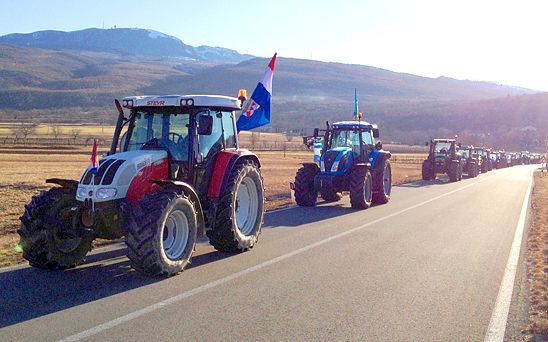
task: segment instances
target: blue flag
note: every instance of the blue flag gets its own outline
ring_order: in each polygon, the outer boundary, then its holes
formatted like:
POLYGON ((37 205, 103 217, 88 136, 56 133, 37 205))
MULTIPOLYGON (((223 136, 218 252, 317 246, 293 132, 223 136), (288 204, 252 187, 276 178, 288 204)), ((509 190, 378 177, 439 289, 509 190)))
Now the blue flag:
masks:
POLYGON ((245 130, 250 130, 270 123, 270 109, 272 90, 272 81, 276 59, 277 53, 272 58, 266 69, 262 79, 258 84, 248 101, 243 105, 242 112, 236 123, 238 131, 245 130))

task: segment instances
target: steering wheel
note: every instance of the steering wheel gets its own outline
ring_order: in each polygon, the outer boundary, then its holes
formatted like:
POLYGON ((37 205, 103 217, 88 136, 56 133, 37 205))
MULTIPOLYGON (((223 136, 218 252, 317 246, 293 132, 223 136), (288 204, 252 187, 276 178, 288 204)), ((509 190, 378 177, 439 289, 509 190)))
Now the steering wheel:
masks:
POLYGON ((184 138, 179 134, 174 132, 170 132, 169 135, 169 140, 177 144, 184 138), (178 138, 177 140, 175 139, 178 138))
POLYGON ((447 154, 447 150, 444 148, 442 148, 442 150, 441 148, 439 152, 445 154, 447 154))

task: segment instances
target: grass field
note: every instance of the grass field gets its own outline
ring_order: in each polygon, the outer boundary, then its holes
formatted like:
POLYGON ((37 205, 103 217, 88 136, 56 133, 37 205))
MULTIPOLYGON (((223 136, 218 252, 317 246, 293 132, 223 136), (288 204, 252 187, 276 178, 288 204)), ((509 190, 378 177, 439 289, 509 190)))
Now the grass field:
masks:
MULTIPOLYGON (((55 177, 59 178, 78 179, 89 162, 89 153, 84 150, 71 150, 69 154, 60 151, 32 149, 34 150, 17 150, 18 153, 10 153, 0 152, 0 165, 2 165, 2 173, 0 177, 0 238, 0 267, 21 261, 20 254, 15 252, 14 247, 18 241, 16 232, 19 226, 19 217, 23 212, 25 204, 30 200, 31 196, 50 187, 44 183, 46 178, 55 177)), ((262 165, 262 172, 266 193, 266 210, 292 205, 289 183, 294 180, 295 173, 303 161, 312 161, 312 152, 286 152, 284 157, 284 152, 258 152, 262 165)), ((393 164, 393 178, 394 184, 420 179, 420 167, 416 164, 407 164, 398 162, 393 164)))

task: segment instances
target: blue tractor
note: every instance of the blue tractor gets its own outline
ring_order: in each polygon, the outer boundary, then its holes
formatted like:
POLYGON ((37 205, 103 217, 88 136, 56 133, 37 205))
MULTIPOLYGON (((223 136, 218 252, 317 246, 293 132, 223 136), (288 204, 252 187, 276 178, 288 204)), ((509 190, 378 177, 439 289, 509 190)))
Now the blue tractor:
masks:
POLYGON ((363 121, 341 121, 328 125, 325 130, 315 129, 313 136, 303 138, 305 144, 309 147, 320 139, 323 141, 319 163, 313 162, 307 162, 298 170, 292 188, 295 192, 295 200, 299 206, 315 206, 319 193, 325 201, 332 202, 340 200, 344 191, 349 191, 352 208, 361 209, 367 209, 374 203, 383 204, 389 202, 392 185, 392 178, 390 161, 391 153, 383 150, 381 141, 375 142, 375 138, 379 138, 379 131, 377 126, 363 121), (323 132, 323 140, 320 136, 323 132))

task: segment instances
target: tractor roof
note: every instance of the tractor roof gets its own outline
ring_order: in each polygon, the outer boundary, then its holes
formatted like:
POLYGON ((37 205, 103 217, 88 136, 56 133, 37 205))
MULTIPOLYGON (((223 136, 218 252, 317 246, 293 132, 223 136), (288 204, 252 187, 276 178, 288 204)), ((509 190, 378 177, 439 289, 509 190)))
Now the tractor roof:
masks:
POLYGON ((450 142, 448 143, 456 142, 456 140, 454 139, 432 139, 433 142, 450 142))
POLYGON ((377 125, 371 124, 367 122, 363 121, 342 121, 340 122, 336 122, 332 124, 332 128, 337 129, 358 129, 356 128, 369 129, 378 128, 377 125))
POLYGON ((241 102, 239 99, 232 97, 216 95, 166 95, 164 96, 152 95, 150 96, 135 96, 125 97, 123 100, 124 107, 132 108, 139 107, 152 107, 181 106, 209 107, 230 109, 231 110, 241 110, 241 102))

